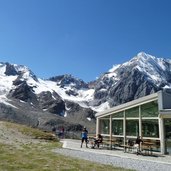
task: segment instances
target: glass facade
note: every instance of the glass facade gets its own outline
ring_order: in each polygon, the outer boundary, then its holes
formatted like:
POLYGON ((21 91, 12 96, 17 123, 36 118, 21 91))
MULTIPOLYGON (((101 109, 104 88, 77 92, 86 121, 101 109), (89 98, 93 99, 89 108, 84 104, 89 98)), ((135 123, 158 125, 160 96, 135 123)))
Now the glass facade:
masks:
POLYGON ((123 118, 124 116, 124 112, 122 111, 123 112, 118 112, 112 115, 112 118, 123 118))
POLYGON ((159 138, 159 128, 158 119, 149 120, 149 119, 147 120, 142 120, 142 136, 145 137, 152 137, 159 138))
POLYGON ((171 155, 171 119, 168 118, 164 120, 164 127, 165 133, 166 145, 165 143, 166 147, 166 153, 171 155))
POLYGON ((158 113, 159 115, 158 109, 158 105, 157 100, 154 100, 154 101, 124 110, 124 108, 122 111, 114 113, 110 115, 108 115, 100 119, 100 133, 105 134, 109 134, 110 132, 110 116, 112 116, 112 124, 111 122, 112 128, 112 136, 114 137, 123 138, 125 131, 125 136, 126 138, 131 136, 132 138, 136 138, 137 136, 141 136, 145 138, 153 138, 159 139, 159 126, 158 113))
POLYGON ((112 120, 112 134, 115 135, 123 135, 123 119, 121 120, 112 120))
POLYGON ((109 126, 110 120, 108 119, 101 119, 100 122, 100 130, 99 130, 101 134, 109 134, 109 126))
POLYGON ((139 134, 139 120, 126 120, 126 136, 136 136, 136 138, 139 134))
POLYGON ((152 101, 154 102, 147 103, 141 106, 141 117, 158 117, 159 114, 158 109, 158 105, 157 101, 152 101))
POLYGON ((139 117, 139 107, 136 107, 129 109, 125 111, 125 114, 126 118, 133 117, 133 118, 138 117, 139 117))

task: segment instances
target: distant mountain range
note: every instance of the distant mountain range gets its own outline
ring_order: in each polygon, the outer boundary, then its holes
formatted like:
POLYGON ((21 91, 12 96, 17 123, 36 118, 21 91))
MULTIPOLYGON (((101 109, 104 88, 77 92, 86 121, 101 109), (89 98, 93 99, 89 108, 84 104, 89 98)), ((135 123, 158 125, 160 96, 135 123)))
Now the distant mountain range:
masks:
POLYGON ((39 78, 26 66, 7 63, 0 63, 0 120, 7 120, 45 129, 50 131, 54 126, 58 129, 64 126, 66 130, 73 131, 81 130, 83 126, 87 126, 91 133, 95 131, 95 113, 132 100, 148 95, 164 88, 171 87, 171 60, 169 59, 157 58, 148 54, 141 52, 127 62, 122 64, 113 66, 109 71, 101 75, 97 80, 87 83, 70 75, 65 75, 55 76, 45 80, 39 78))

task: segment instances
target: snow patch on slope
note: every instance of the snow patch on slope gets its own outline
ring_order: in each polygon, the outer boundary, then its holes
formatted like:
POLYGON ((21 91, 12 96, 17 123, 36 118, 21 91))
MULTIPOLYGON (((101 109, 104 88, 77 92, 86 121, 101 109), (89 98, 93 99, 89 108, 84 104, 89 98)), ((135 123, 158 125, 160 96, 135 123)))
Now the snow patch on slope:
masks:
POLYGON ((5 95, 0 95, 0 103, 2 103, 8 106, 15 108, 17 108, 17 107, 9 103, 10 102, 5 95))
POLYGON ((110 102, 104 102, 106 103, 102 103, 100 106, 92 107, 91 106, 92 110, 93 110, 97 112, 101 112, 110 108, 109 103, 110 102))
POLYGON ((75 96, 73 95, 69 95, 65 92, 68 90, 72 90, 72 84, 70 87, 70 85, 63 88, 56 84, 57 83, 52 81, 46 80, 38 79, 38 82, 37 82, 33 79, 31 77, 27 79, 27 83, 31 86, 32 86, 35 93, 38 94, 39 94, 44 91, 50 91, 51 93, 55 92, 64 100, 73 101, 77 103, 81 106, 84 107, 88 107, 87 102, 93 100, 94 91, 96 91, 93 89, 87 89, 73 90, 79 95, 75 96))
POLYGON ((13 87, 13 81, 18 77, 16 76, 9 76, 5 75, 6 67, 6 65, 1 63, 0 64, 0 95, 8 94, 8 93, 13 87))

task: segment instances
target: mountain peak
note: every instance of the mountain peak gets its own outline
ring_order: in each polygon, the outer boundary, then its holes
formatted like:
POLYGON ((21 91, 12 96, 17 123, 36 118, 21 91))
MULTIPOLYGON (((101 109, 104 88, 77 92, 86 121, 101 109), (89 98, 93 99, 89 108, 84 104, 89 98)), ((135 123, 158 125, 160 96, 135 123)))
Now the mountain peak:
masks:
POLYGON ((144 67, 142 68, 149 66, 149 65, 153 65, 154 66, 159 64, 159 61, 163 60, 161 58, 157 58, 144 52, 141 52, 139 53, 129 61, 123 64, 123 66, 131 65, 132 67, 132 65, 135 66, 144 67))
POLYGON ((145 57, 150 56, 148 54, 142 51, 143 52, 139 52, 137 55, 137 57, 145 57))
POLYGON ((49 80, 56 82, 57 82, 58 85, 61 85, 61 87, 70 86, 77 88, 88 88, 88 84, 83 81, 83 80, 76 78, 70 74, 64 74, 66 75, 62 75, 49 78, 49 80))
POLYGON ((153 59, 151 60, 155 60, 157 58, 144 52, 140 52, 133 58, 132 58, 131 62, 132 60, 141 61, 147 61, 153 59))

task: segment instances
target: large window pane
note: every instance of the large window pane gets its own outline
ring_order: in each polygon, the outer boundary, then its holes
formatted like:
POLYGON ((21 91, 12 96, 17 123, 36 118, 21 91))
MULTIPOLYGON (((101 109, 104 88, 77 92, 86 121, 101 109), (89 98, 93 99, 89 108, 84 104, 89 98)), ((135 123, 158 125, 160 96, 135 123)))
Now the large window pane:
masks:
POLYGON ((139 117, 139 107, 136 107, 129 109, 125 111, 125 113, 127 118, 130 117, 139 117))
POLYGON ((100 120, 100 133, 103 134, 109 134, 109 119, 104 119, 100 120))
POLYGON ((112 115, 112 118, 123 118, 124 116, 123 110, 122 112, 119 112, 112 115))
POLYGON ((158 119, 154 119, 156 120, 142 120, 142 131, 143 137, 153 137, 158 138, 159 136, 159 130, 158 119))
POLYGON ((127 120, 126 123, 126 136, 138 136, 139 134, 139 120, 127 120))
POLYGON ((165 119, 164 120, 164 126, 165 132, 166 146, 167 154, 168 152, 170 156, 171 152, 171 119, 169 118, 165 119))
POLYGON ((112 134, 117 135, 123 135, 123 120, 113 120, 112 123, 112 134))
POLYGON ((158 113, 159 115, 158 110, 158 105, 157 101, 153 101, 153 102, 148 103, 141 106, 141 116, 144 117, 158 117, 158 113))
POLYGON ((166 139, 170 139, 171 141, 171 119, 169 118, 165 119, 164 120, 164 125, 165 133, 165 137, 166 139))

